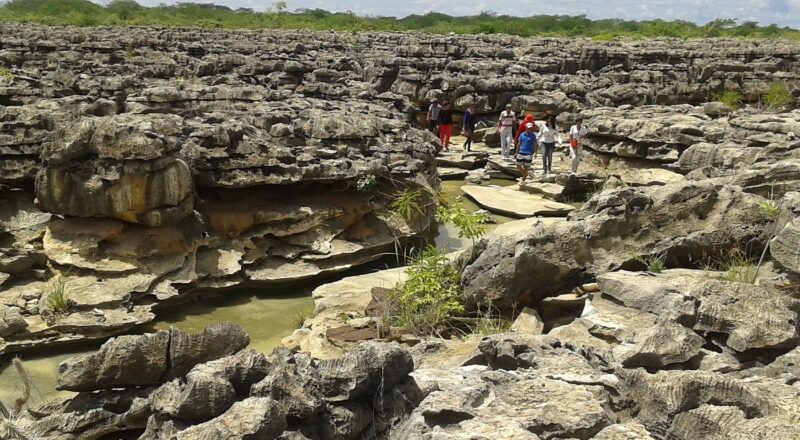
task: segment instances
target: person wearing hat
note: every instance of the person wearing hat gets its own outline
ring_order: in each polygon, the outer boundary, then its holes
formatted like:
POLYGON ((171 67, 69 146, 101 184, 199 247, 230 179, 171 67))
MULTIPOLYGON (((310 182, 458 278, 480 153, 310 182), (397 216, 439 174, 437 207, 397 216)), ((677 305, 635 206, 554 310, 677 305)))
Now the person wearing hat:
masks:
POLYGON ((501 113, 498 123, 498 128, 500 133, 501 149, 502 157, 507 160, 510 158, 509 151, 513 145, 514 140, 513 131, 513 127, 515 120, 515 114, 510 103, 506 105, 506 110, 501 113))
POLYGON ((521 175, 521 179, 519 184, 520 188, 524 187, 527 176, 532 164, 537 147, 537 138, 534 131, 535 123, 529 122, 524 125, 524 131, 519 135, 518 149, 516 157, 517 168, 521 175))
POLYGON ((439 136, 438 129, 439 120, 440 114, 442 110, 442 106, 438 102, 438 98, 432 98, 430 106, 427 113, 427 118, 429 126, 429 130, 433 133, 438 137, 439 136))
POLYGON ((570 149, 569 147, 571 162, 571 175, 575 175, 577 172, 582 151, 582 145, 588 135, 588 129, 583 124, 583 119, 580 115, 576 120, 576 124, 571 127, 569 132, 570 142, 570 149))

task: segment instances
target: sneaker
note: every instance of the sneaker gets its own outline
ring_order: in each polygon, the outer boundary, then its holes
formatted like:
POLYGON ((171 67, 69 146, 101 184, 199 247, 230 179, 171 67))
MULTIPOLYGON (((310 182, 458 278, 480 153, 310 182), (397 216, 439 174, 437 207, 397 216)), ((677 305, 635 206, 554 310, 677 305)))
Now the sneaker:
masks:
POLYGON ((574 172, 570 172, 570 176, 576 176, 576 173, 574 172))

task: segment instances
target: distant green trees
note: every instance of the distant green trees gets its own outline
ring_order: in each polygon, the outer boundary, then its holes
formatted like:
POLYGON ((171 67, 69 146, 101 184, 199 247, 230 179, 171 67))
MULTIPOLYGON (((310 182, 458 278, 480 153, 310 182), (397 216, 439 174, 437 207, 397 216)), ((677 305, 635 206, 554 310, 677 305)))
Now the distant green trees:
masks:
POLYGON ((277 0, 263 13, 244 8, 236 9, 209 4, 189 3, 144 7, 132 0, 114 0, 104 7, 88 0, 11 0, 0 5, 0 21, 31 22, 53 25, 97 26, 102 25, 155 25, 175 27, 236 28, 252 29, 275 28, 351 31, 380 30, 408 31, 413 30, 431 33, 486 34, 502 33, 523 36, 591 37, 597 40, 610 40, 617 37, 636 38, 665 37, 689 38, 698 37, 727 37, 800 39, 800 30, 773 25, 761 26, 754 22, 737 23, 733 20, 715 20, 704 25, 683 21, 650 20, 646 21, 628 21, 616 19, 591 20, 584 16, 544 16, 522 17, 501 16, 488 12, 473 16, 455 17, 439 13, 412 15, 402 18, 360 16, 351 12, 332 13, 319 9, 303 9, 288 13, 286 2, 277 0))

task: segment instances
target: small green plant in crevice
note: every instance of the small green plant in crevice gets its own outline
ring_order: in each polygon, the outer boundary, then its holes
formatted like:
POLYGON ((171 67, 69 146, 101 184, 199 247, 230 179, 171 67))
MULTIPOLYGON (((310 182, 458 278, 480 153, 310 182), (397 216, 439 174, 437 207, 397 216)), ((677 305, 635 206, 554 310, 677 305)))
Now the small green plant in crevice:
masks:
POLYGON ((126 45, 125 50, 126 55, 128 58, 132 58, 135 56, 135 52, 132 45, 130 43, 126 45))
POLYGON ((372 174, 368 174, 359 178, 356 185, 356 189, 360 192, 364 193, 371 192, 375 188, 377 184, 377 180, 376 176, 372 174))
POLYGON ((0 82, 9 81, 13 80, 14 75, 12 74, 10 70, 4 67, 0 67, 0 82))
POLYGON ((470 212, 459 202, 452 202, 448 204, 440 204, 436 212, 436 218, 439 222, 452 224, 458 231, 459 238, 468 238, 474 243, 476 238, 483 236, 486 232, 486 228, 483 225, 486 219, 486 215, 470 212))
POLYGON ((72 306, 72 301, 70 297, 71 293, 66 278, 61 274, 57 274, 50 282, 47 289, 47 305, 53 312, 59 314, 68 313, 72 306))
POLYGON ((743 98, 742 94, 738 90, 728 89, 721 93, 718 93, 713 96, 713 100, 725 104, 729 107, 734 110, 738 109, 742 106, 743 98))
POLYGON ((436 334, 440 325, 449 318, 463 313, 464 309, 459 300, 460 288, 460 276, 443 252, 431 245, 411 259, 406 271, 407 277, 405 282, 391 290, 388 294, 387 302, 384 306, 384 324, 389 327, 396 327, 411 333, 425 335, 436 334))
POLYGON ((660 254, 645 256, 638 255, 634 256, 634 260, 646 266, 647 271, 654 273, 661 273, 666 268, 665 264, 666 260, 666 253, 660 253, 660 254))
POLYGON ((764 214, 773 219, 777 217, 780 211, 779 205, 772 200, 766 200, 759 203, 759 207, 764 214))
POLYGON ((778 110, 784 108, 792 102, 792 96, 787 84, 783 82, 776 82, 771 84, 769 90, 763 97, 764 104, 769 108, 773 110, 778 110))
POLYGON ((390 210, 407 221, 411 221, 414 217, 414 214, 423 215, 424 211, 421 204, 422 198, 422 193, 418 190, 405 189, 396 194, 396 195, 390 204, 390 210))

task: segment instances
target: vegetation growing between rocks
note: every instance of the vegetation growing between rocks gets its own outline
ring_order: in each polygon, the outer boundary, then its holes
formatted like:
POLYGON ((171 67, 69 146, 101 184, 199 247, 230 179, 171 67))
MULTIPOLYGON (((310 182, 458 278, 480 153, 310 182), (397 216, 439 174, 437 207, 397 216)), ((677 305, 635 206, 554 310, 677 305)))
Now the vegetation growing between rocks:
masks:
POLYGON ((424 215, 424 211, 421 203, 422 197, 422 193, 418 190, 404 189, 396 194, 394 199, 390 204, 390 211, 400 216, 407 221, 413 220, 415 214, 424 215))
POLYGON ((474 243, 476 238, 483 236, 486 232, 484 225, 486 218, 484 215, 469 212, 460 202, 453 202, 448 204, 440 204, 437 209, 436 216, 437 221, 444 223, 449 223, 454 225, 458 231, 459 238, 468 238, 474 243))
POLYGON ((779 110, 789 105, 792 101, 792 97, 788 85, 783 82, 777 82, 771 84, 767 93, 763 98, 764 104, 769 108, 773 110, 779 110))
POLYGON ((779 206, 774 201, 770 200, 766 200, 759 203, 760 208, 763 213, 773 219, 777 217, 780 211, 779 206))
POLYGON ((464 312, 463 305, 459 302, 460 286, 460 275, 442 251, 433 246, 428 246, 416 256, 412 258, 406 270, 408 277, 406 282, 390 291, 384 313, 384 324, 416 334, 436 334, 438 326, 446 319, 464 312))
POLYGON ((687 38, 714 37, 777 38, 800 39, 800 31, 775 25, 761 26, 752 21, 737 22, 729 19, 717 19, 702 26, 686 21, 666 21, 662 20, 630 21, 615 19, 591 20, 584 16, 550 16, 516 17, 485 12, 474 16, 455 17, 433 12, 422 15, 411 15, 403 18, 359 16, 351 12, 333 13, 320 9, 302 9, 288 13, 286 2, 275 2, 264 12, 243 8, 235 9, 210 4, 188 3, 144 7, 132 0, 114 0, 105 6, 85 0, 12 0, 0 6, 0 21, 31 22, 53 25, 102 26, 131 26, 152 25, 177 27, 230 28, 256 29, 269 28, 351 31, 385 30, 390 31, 419 31, 431 33, 484 34, 509 34, 527 37, 533 36, 590 37, 598 41, 608 41, 617 37, 636 38, 668 37, 687 38))
POLYGON ((660 254, 645 256, 638 255, 634 257, 634 260, 646 266, 648 271, 654 273, 661 273, 665 268, 666 254, 662 253, 660 254))
POLYGON ((51 281, 48 287, 47 298, 47 305, 54 313, 65 313, 69 312, 73 301, 70 298, 70 289, 64 276, 58 273, 51 281))
POLYGON ((721 93, 714 95, 713 100, 717 102, 721 102, 729 107, 734 110, 738 109, 742 106, 743 98, 742 94, 735 90, 729 89, 721 93))

